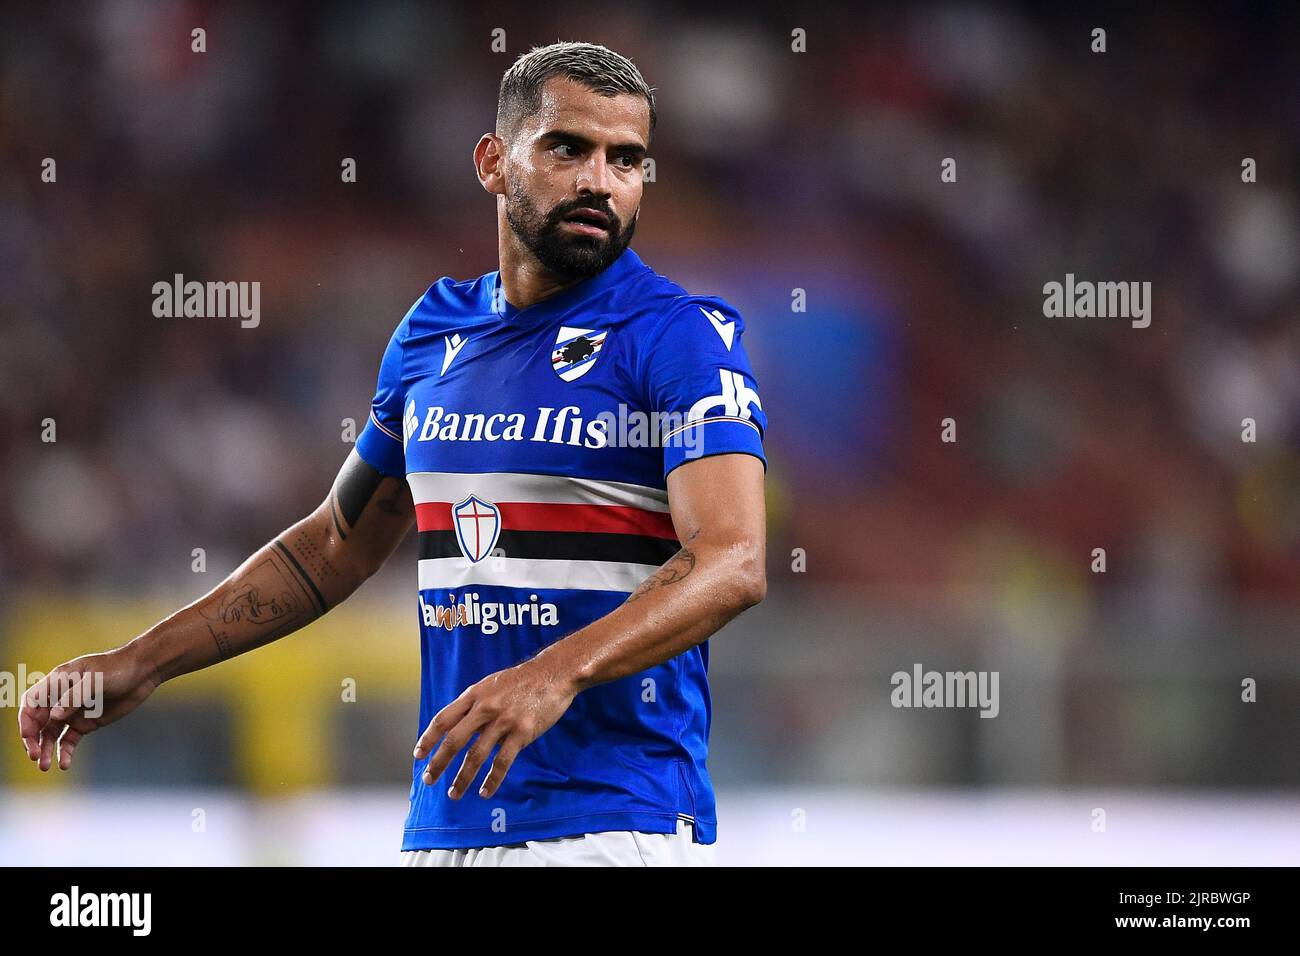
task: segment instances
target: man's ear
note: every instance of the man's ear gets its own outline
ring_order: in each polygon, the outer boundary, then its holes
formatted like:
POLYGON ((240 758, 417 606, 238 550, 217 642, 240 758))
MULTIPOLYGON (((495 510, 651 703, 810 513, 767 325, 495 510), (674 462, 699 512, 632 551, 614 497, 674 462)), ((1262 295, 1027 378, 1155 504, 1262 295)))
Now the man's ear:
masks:
POLYGON ((473 157, 476 173, 482 187, 490 194, 505 195, 504 158, 504 142, 493 133, 485 133, 477 143, 473 153, 473 157))

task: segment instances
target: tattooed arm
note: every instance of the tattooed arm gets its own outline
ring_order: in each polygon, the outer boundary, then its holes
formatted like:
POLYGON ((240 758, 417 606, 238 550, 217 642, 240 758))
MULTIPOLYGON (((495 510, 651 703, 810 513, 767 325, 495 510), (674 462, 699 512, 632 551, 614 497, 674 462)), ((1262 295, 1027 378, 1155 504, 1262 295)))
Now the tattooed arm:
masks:
POLYGON ((343 465, 328 496, 315 511, 266 544, 204 597, 174 613, 117 650, 84 656, 59 666, 25 693, 19 716, 20 731, 30 759, 37 760, 42 771, 50 768, 57 741, 60 769, 67 769, 80 737, 126 715, 146 699, 162 682, 264 645, 304 627, 347 598, 384 563, 410 529, 415 512, 406 480, 383 476, 352 451, 343 465), (84 697, 94 695, 98 680, 102 699, 88 707, 84 697), (73 695, 74 685, 90 692, 73 695))
POLYGON ((211 592, 144 633, 134 642, 156 671, 158 682, 201 668, 268 643, 302 628, 347 598, 382 565, 410 529, 414 514, 409 488, 404 480, 383 476, 353 452, 348 456, 326 500, 313 512, 259 550, 211 592))
POLYGON ((416 744, 415 757, 431 756, 424 777, 426 783, 437 781, 453 759, 477 734, 452 785, 453 799, 462 796, 495 746, 500 748, 479 794, 488 798, 496 791, 518 752, 556 723, 578 693, 586 688, 634 674, 670 659, 707 639, 727 622, 766 596, 764 470, 761 460, 746 454, 724 454, 691 461, 676 468, 668 476, 670 511, 682 549, 636 589, 622 605, 591 624, 554 643, 529 660, 477 682, 435 716, 416 744))

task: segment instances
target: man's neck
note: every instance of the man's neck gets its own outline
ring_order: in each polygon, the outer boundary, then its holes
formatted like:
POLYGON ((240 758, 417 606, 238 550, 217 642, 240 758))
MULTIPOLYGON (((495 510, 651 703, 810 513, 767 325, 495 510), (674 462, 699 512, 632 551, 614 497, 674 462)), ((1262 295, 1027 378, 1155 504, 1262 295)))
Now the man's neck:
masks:
POLYGON ((500 276, 500 286, 508 303, 517 309, 522 310, 545 300, 581 282, 582 278, 566 278, 558 276, 545 268, 530 251, 525 249, 510 230, 499 242, 500 276))

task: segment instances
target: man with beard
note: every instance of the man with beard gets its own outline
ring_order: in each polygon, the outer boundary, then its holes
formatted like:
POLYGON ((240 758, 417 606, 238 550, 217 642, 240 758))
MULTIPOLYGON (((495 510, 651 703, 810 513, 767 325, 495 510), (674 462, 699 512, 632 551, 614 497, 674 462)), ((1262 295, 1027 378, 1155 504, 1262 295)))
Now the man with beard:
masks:
POLYGON ((744 323, 726 301, 689 293, 645 265, 629 247, 642 204, 642 165, 656 119, 653 93, 631 61, 599 45, 560 42, 522 55, 502 78, 495 133, 484 134, 473 152, 478 178, 497 204, 499 270, 468 281, 438 280, 398 324, 383 357, 369 420, 323 504, 250 558, 215 590, 115 651, 79 658, 55 670, 55 676, 104 674, 103 715, 90 718, 69 699, 45 701, 40 683, 27 693, 19 720, 30 759, 66 770, 82 736, 133 711, 161 682, 283 637, 342 602, 387 559, 415 522, 418 528, 422 692, 402 859, 405 865, 697 865, 711 862, 716 833, 714 793, 705 765, 709 726, 708 637, 765 595, 764 415, 741 339, 744 323), (662 416, 678 423, 646 441, 617 441, 606 422, 635 415, 662 416))

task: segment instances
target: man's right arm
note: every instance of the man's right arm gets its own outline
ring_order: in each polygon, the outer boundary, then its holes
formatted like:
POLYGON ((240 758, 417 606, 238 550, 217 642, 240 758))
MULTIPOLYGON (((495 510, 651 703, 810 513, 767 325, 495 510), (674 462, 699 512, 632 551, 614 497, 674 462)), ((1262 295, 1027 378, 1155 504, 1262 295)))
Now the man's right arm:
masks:
POLYGON ((250 557, 224 581, 205 596, 146 631, 130 644, 150 663, 158 683, 267 644, 300 629, 342 602, 381 567, 411 528, 414 511, 409 487, 405 480, 382 475, 353 451, 345 462, 326 500, 311 514, 290 527, 250 557))
POLYGON ((67 769, 79 738, 126 715, 146 699, 163 681, 200 669, 293 633, 341 603, 381 567, 407 534, 414 520, 414 506, 406 480, 383 475, 353 451, 345 461, 328 496, 314 512, 289 528, 251 556, 216 588, 116 650, 81 657, 57 667, 25 694, 19 715, 20 731, 29 756, 45 771, 51 765, 55 743, 59 743, 59 767, 67 769), (69 688, 76 682, 88 683, 94 674, 103 674, 102 714, 88 717, 69 688))

